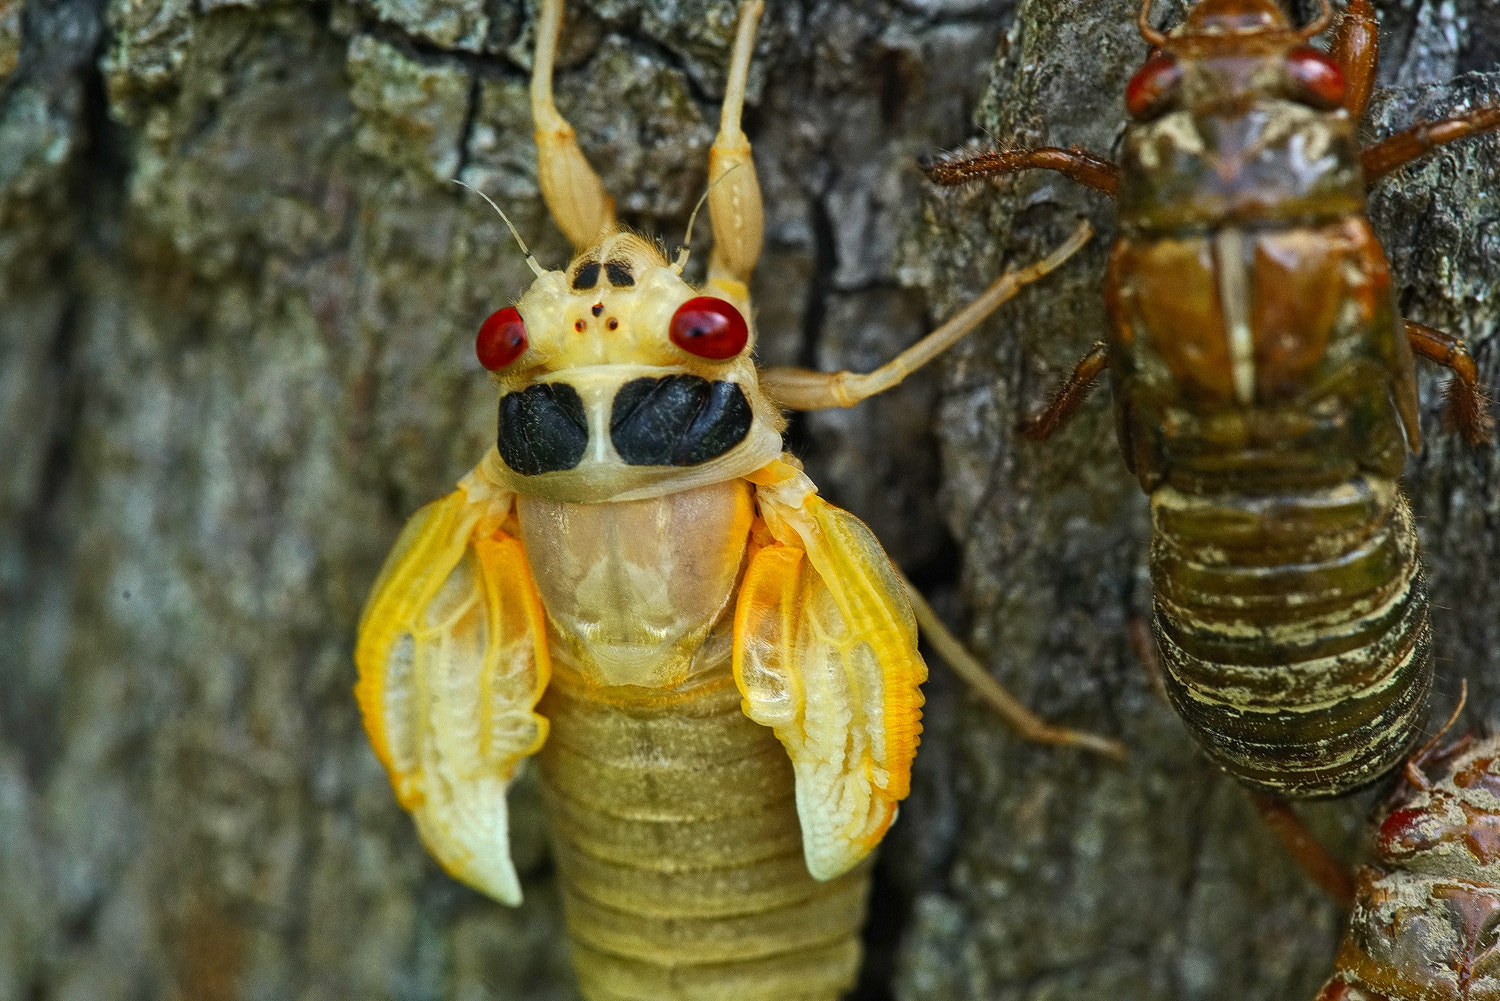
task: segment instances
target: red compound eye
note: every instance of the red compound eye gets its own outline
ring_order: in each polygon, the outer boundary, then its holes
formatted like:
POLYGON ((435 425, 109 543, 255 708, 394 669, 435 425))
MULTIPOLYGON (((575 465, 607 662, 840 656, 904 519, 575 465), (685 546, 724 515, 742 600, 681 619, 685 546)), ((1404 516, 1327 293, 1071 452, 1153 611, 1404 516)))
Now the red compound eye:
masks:
POLYGON ((476 338, 475 350, 479 361, 487 370, 496 371, 509 365, 526 350, 528 342, 524 321, 515 307, 507 307, 490 315, 481 326, 476 338))
POLYGON ((1174 57, 1168 54, 1158 54, 1149 59, 1133 76, 1126 88, 1126 102, 1129 113, 1135 118, 1147 118, 1164 111, 1176 95, 1182 76, 1182 71, 1174 57))
POLYGON ((1341 104, 1345 96, 1346 84, 1342 71, 1334 61, 1322 53, 1312 48, 1298 48, 1287 55, 1287 71, 1299 89, 1301 96, 1315 107, 1325 110, 1332 110, 1341 104))
POLYGON ((672 342, 684 350, 699 357, 715 360, 727 359, 740 353, 748 341, 748 327, 742 315, 733 305, 722 299, 704 296, 687 300, 675 313, 670 326, 669 335, 672 342))

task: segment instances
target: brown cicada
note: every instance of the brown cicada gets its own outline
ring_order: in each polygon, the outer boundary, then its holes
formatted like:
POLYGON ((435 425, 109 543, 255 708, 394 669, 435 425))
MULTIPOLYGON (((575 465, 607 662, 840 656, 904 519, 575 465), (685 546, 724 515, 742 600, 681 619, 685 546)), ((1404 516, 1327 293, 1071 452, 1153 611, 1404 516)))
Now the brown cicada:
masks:
MULTIPOLYGON (((376 581, 359 626, 357 695, 371 741, 430 850, 455 877, 510 905, 521 899, 507 839, 506 791, 522 761, 537 755, 580 986, 589 999, 835 999, 855 978, 872 852, 908 790, 927 669, 917 651, 917 624, 932 621, 862 522, 823 500, 796 460, 782 453, 783 406, 846 406, 893 385, 1087 240, 1086 228, 1044 263, 1001 277, 974 304, 884 368, 869 375, 757 369, 748 281, 760 255, 763 225, 758 181, 740 119, 760 2, 742 8, 718 136, 710 152, 708 208, 715 239, 705 284, 695 288, 657 244, 618 227, 611 201, 552 100, 552 70, 561 23, 561 0, 542 2, 532 85, 540 186, 553 217, 578 253, 563 270, 545 270, 527 255, 537 278, 523 296, 484 322, 475 347, 499 388, 497 443, 456 491, 413 514, 376 581)), ((1031 720, 1028 735, 1113 752, 1115 745, 1031 720)))
POLYGON ((1119 164, 1070 148, 1004 149, 930 163, 931 178, 947 185, 1033 168, 1051 169, 1117 199, 1120 226, 1105 285, 1111 325, 1046 408, 1021 430, 1044 439, 1076 410, 1099 374, 1109 370, 1122 455, 1151 500, 1154 633, 1170 698, 1207 754, 1245 784, 1281 796, 1330 796, 1366 783, 1402 759, 1421 724, 1432 674, 1428 612, 1411 512, 1397 484, 1408 449, 1420 448, 1414 353, 1450 367, 1449 416, 1470 443, 1486 441, 1491 430, 1474 363, 1458 339, 1400 317, 1385 254, 1366 217, 1366 187, 1434 146, 1500 126, 1500 108, 1481 108, 1441 122, 1418 125, 1362 150, 1354 137, 1371 90, 1376 54, 1375 20, 1368 0, 1350 0, 1326 54, 1309 43, 1333 23, 1328 0, 1314 23, 1295 29, 1272 0, 1202 0, 1170 34, 1150 27, 1148 0, 1138 21, 1151 52, 1124 95, 1129 115, 1119 164))
POLYGON ((1473 1001, 1500 996, 1500 807, 1500 740, 1463 738, 1445 748, 1425 750, 1410 759, 1402 782, 1384 809, 1376 835, 1376 863, 1359 871, 1355 903, 1333 976, 1318 995, 1316 1001, 1473 1001))

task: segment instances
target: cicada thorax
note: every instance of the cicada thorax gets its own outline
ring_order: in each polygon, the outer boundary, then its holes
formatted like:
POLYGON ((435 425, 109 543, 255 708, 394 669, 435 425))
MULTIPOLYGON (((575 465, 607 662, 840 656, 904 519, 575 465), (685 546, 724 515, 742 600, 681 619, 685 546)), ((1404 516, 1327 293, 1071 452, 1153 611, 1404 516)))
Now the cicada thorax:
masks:
POLYGON ((1216 761, 1247 784, 1288 796, 1332 795, 1359 786, 1385 771, 1407 751, 1421 723, 1432 672, 1427 611, 1410 511, 1396 484, 1406 452, 1413 361, 1392 297, 1386 258, 1366 219, 1358 156, 1348 115, 1283 93, 1300 38, 1249 17, 1260 8, 1251 2, 1242 13, 1259 27, 1240 38, 1220 24, 1211 35, 1191 21, 1172 42, 1160 109, 1141 98, 1125 140, 1120 178, 1121 235, 1113 251, 1107 288, 1112 320, 1109 354, 1122 450, 1152 500, 1154 621, 1168 692, 1196 738, 1216 761))
POLYGON ((804 859, 791 762, 772 730, 747 719, 731 669, 731 605, 747 551, 753 515, 749 484, 734 480, 645 500, 584 505, 525 498, 518 505, 520 526, 547 611, 554 677, 537 710, 552 722, 550 736, 539 755, 552 840, 581 987, 591 1001, 655 1001, 660 998, 833 999, 853 984, 870 869, 866 864, 825 883, 813 878, 804 859))
POLYGON ((1445 750, 1417 756, 1408 772, 1421 783, 1404 782, 1381 816, 1375 843, 1376 863, 1359 871, 1357 899, 1336 962, 1336 972, 1318 996, 1318 1001, 1472 1001, 1500 996, 1500 778, 1500 744, 1494 737, 1471 742, 1467 737, 1445 750))

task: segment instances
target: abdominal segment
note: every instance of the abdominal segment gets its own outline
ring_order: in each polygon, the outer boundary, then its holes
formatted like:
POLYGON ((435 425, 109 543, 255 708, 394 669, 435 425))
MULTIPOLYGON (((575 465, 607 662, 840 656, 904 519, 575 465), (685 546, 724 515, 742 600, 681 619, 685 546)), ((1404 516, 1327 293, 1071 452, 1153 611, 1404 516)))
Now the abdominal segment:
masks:
POLYGON ((1406 753, 1420 726, 1432 675, 1428 614, 1410 509, 1391 480, 1367 475, 1327 488, 1267 494, 1246 493, 1191 495, 1163 486, 1151 495, 1155 529, 1151 560, 1155 605, 1154 626, 1168 691, 1182 717, 1211 758, 1242 781, 1272 793, 1301 797, 1332 795, 1363 785, 1391 767, 1406 753))
POLYGON ((855 981, 869 878, 869 862, 827 883, 813 879, 805 865, 790 762, 772 731, 745 718, 726 657, 672 691, 587 686, 572 669, 560 668, 539 710, 552 722, 551 736, 539 756, 551 831, 580 987, 590 1001, 836 1001, 855 981))

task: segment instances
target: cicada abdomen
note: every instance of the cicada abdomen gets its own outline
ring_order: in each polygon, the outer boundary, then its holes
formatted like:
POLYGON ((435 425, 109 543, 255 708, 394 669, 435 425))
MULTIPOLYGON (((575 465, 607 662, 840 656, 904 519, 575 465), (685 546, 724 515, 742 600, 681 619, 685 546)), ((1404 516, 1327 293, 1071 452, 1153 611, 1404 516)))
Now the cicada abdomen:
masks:
POLYGON ((1375 778, 1405 751, 1422 719, 1432 675, 1429 624, 1410 510, 1392 480, 1366 475, 1334 486, 1299 492, 1188 494, 1163 486, 1151 495, 1155 531, 1151 551, 1155 633, 1166 689, 1180 714, 1211 758, 1245 782, 1283 795, 1325 795, 1375 778))
POLYGON ((1367 0, 1349 0, 1328 54, 1308 44, 1333 22, 1329 0, 1314 23, 1295 29, 1274 0, 1201 0, 1170 34, 1151 28, 1146 0, 1138 24, 1152 50, 1125 92, 1129 121, 1118 164, 1072 149, 1002 149, 930 164, 933 180, 950 184, 1031 168, 1053 169, 1118 200, 1119 228, 1105 289, 1112 326, 1044 411, 1021 427, 1031 438, 1045 438, 1074 412, 1097 377, 1109 370, 1123 458, 1152 500, 1154 629, 1167 690, 1194 737, 1214 760, 1250 787, 1281 796, 1330 796, 1366 783, 1398 762, 1419 730, 1432 673, 1427 606, 1410 510, 1397 485, 1407 448, 1420 448, 1413 352, 1452 367, 1450 417, 1472 445, 1487 439, 1492 424, 1476 386, 1476 368, 1460 341, 1399 316, 1386 257, 1365 216, 1365 187, 1433 146, 1500 126, 1500 108, 1478 108, 1361 150, 1354 133, 1370 94, 1376 57, 1374 12, 1367 0))
POLYGON ((1406 778, 1386 808, 1376 833, 1375 864, 1359 870, 1355 903, 1336 962, 1335 972, 1315 1001, 1473 1001, 1500 996, 1500 806, 1500 742, 1493 737, 1475 740, 1466 737, 1446 748, 1417 755, 1408 766, 1406 778))
POLYGON ((646 699, 628 689, 600 690, 559 669, 539 710, 552 721, 552 736, 539 754, 551 837, 580 984, 594 1001, 720 996, 748 1001, 837 997, 854 982, 869 881, 868 863, 824 883, 812 877, 804 860, 791 765, 775 734, 745 717, 726 655, 684 684, 646 699))

